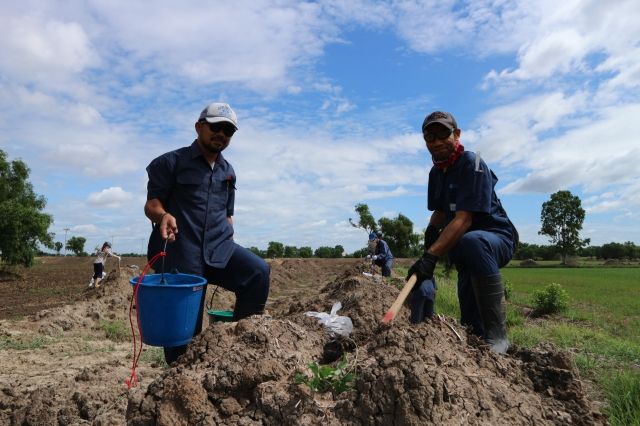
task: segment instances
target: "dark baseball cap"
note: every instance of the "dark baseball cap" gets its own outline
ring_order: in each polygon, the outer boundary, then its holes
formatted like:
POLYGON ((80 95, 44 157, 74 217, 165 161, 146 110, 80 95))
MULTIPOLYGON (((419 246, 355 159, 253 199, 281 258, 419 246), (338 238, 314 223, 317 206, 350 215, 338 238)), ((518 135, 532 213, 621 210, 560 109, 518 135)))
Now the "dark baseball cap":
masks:
POLYGON ((457 129, 457 123, 453 115, 448 112, 436 111, 431 113, 424 119, 422 127, 423 133, 427 126, 432 125, 430 124, 438 123, 443 125, 451 130, 457 129))

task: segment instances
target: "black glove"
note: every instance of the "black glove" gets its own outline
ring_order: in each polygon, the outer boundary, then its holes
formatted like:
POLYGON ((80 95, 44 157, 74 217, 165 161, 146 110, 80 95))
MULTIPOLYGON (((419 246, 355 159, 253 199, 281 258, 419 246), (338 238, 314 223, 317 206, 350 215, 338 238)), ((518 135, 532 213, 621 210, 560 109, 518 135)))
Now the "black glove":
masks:
POLYGON ((422 257, 415 262, 410 268, 407 275, 406 280, 408 280, 413 274, 417 274, 417 279, 416 283, 420 283, 425 280, 433 278, 433 273, 437 263, 438 257, 428 253, 424 253, 422 257))
POLYGON ((425 252, 430 248, 433 243, 437 240, 440 234, 440 230, 434 226, 432 225, 428 225, 425 231, 424 236, 424 248, 425 252))

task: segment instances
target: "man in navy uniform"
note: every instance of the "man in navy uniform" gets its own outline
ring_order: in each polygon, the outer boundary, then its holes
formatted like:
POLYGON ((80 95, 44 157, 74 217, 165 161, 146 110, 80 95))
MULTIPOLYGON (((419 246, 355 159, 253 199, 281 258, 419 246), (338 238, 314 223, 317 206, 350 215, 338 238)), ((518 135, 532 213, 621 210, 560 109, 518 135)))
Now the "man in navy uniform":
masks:
POLYGON ((390 277, 394 258, 386 241, 382 240, 380 235, 372 231, 369 236, 369 246, 371 254, 367 256, 367 259, 371 259, 374 264, 381 267, 381 272, 383 277, 390 277))
POLYGON ((465 151, 460 141, 461 132, 453 116, 447 112, 436 111, 428 115, 423 122, 422 129, 424 139, 433 161, 428 183, 428 208, 432 213, 425 234, 425 250, 423 256, 410 268, 407 279, 414 273, 418 275, 418 282, 432 278, 438 258, 446 253, 458 272, 458 295, 461 312, 461 324, 470 327, 473 333, 483 338, 496 352, 505 353, 508 347, 504 293, 500 269, 510 261, 517 245, 518 235, 496 195, 494 188, 498 179, 481 158, 471 151, 465 151))
MULTIPOLYGON (((166 272, 172 271, 203 276, 207 280, 235 293, 234 319, 238 320, 251 315, 263 313, 269 290, 270 269, 264 260, 233 241, 233 222, 236 176, 232 167, 221 154, 229 144, 233 135, 238 129, 237 116, 227 103, 212 103, 202 111, 195 125, 197 138, 191 145, 163 154, 152 161, 147 168, 149 180, 145 214, 154 224, 148 247, 149 258, 163 250, 165 240, 169 240, 164 266, 166 272)), ((164 348, 166 362, 171 363, 187 350, 186 345, 164 348)), ((195 334, 201 332, 205 293, 203 291, 195 334)))

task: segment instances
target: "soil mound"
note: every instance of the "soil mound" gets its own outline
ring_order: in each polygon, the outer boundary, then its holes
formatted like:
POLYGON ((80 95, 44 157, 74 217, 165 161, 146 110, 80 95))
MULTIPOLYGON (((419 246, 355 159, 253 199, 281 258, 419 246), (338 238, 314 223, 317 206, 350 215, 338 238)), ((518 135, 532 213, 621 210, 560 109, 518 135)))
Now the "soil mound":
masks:
POLYGON ((520 262, 520 266, 525 267, 530 267, 537 266, 537 262, 533 259, 525 259, 520 262))
POLYGON ((234 323, 214 323, 193 341, 186 354, 148 386, 147 391, 130 392, 126 416, 128 424, 137 425, 237 424, 258 425, 466 424, 513 425, 522 424, 606 424, 604 417, 592 409, 582 389, 576 369, 569 355, 547 347, 531 350, 512 348, 508 355, 496 355, 452 320, 441 316, 416 326, 409 324, 407 309, 390 325, 380 325, 379 320, 399 293, 396 287, 362 274, 364 266, 356 266, 311 297, 296 297, 271 303, 269 316, 256 316, 234 323), (351 389, 338 394, 313 392, 305 384, 296 384, 295 372, 310 374, 308 364, 322 361, 324 347, 331 338, 316 319, 303 315, 307 311, 328 312, 337 300, 343 304, 338 314, 352 318, 354 330, 349 339, 343 339, 349 366, 356 376, 351 389))

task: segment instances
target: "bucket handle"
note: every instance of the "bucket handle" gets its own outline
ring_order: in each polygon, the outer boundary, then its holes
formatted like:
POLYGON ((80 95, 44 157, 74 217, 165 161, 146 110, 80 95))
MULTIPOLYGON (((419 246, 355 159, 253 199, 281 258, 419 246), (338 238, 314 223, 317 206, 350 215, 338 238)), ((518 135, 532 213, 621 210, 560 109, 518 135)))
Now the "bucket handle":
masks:
POLYGON ((208 309, 206 310, 211 310, 213 305, 213 299, 219 287, 216 285, 209 301, 209 302, 206 307, 208 309))
MULTIPOLYGON (((166 256, 163 256, 162 258, 161 277, 159 284, 161 284, 166 285, 167 283, 164 277, 165 271, 165 260, 166 256)), ((167 238, 164 243, 163 252, 166 253, 166 250, 168 242, 169 239, 167 238)))

